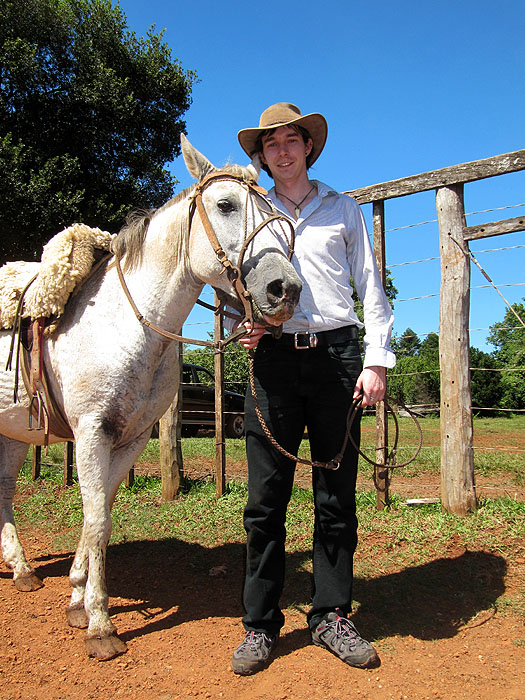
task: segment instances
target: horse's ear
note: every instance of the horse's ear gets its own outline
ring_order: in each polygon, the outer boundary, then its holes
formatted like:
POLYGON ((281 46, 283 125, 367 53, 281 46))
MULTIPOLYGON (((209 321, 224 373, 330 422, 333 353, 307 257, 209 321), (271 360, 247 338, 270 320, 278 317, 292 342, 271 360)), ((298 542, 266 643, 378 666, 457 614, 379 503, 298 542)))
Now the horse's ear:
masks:
POLYGON ((203 155, 198 150, 194 148, 184 134, 181 134, 181 146, 182 154, 184 158, 186 166, 189 172, 195 179, 199 180, 206 175, 216 169, 214 165, 203 155))
POLYGON ((252 173, 253 171, 255 178, 254 176, 255 181, 257 181, 260 173, 261 168, 261 164, 260 159, 258 154, 253 157, 251 162, 248 168, 252 173))

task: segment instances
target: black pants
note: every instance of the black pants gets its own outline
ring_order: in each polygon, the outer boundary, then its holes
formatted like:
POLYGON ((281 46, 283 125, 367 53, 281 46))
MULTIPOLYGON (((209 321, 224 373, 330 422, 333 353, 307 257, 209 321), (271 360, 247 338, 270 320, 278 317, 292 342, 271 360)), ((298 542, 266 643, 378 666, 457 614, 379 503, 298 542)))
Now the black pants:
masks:
MULTIPOLYGON (((352 338, 312 349, 297 350, 288 344, 265 335, 258 345, 254 362, 256 393, 263 416, 276 440, 291 454, 296 454, 306 426, 313 460, 328 461, 338 453, 344 441, 347 414, 356 381, 362 369, 359 345, 354 333, 352 338)), ((247 559, 243 601, 246 613, 242 621, 246 629, 276 634, 283 625, 284 617, 279 605, 285 575, 285 518, 294 480, 295 462, 277 451, 264 434, 254 410, 249 387, 246 399, 246 439, 249 479, 249 493, 244 515, 244 524, 247 534, 247 559)), ((338 607, 347 614, 351 609, 354 552, 357 544, 357 527, 355 492, 358 454, 349 442, 339 470, 333 471, 313 466, 312 476, 315 510, 313 553, 313 598, 308 620, 313 629, 325 613, 338 607)), ((359 445, 359 421, 354 421, 353 440, 359 445)))

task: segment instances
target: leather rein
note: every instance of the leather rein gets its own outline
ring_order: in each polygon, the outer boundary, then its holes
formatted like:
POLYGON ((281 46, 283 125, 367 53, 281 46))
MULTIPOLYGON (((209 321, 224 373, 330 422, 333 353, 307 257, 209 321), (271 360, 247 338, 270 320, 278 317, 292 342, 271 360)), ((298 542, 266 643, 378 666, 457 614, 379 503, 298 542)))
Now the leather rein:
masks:
MULTIPOLYGON (((274 221, 287 224, 290 229, 290 238, 288 242, 288 261, 293 257, 295 238, 295 231, 290 221, 284 216, 278 213, 271 202, 265 198, 272 212, 248 234, 247 225, 248 216, 247 211, 249 197, 254 194, 263 197, 267 192, 253 181, 247 181, 235 175, 217 171, 209 174, 196 184, 190 203, 188 231, 190 233, 193 216, 197 212, 215 255, 226 273, 243 308, 244 316, 239 316, 223 311, 223 314, 240 320, 239 328, 226 339, 220 339, 214 342, 188 338, 161 328, 144 318, 135 303, 125 281, 119 258, 115 255, 115 264, 120 283, 138 321, 144 326, 171 340, 215 348, 219 352, 228 344, 245 333, 244 322, 249 321, 253 326, 253 309, 251 296, 242 279, 241 269, 248 246, 259 232, 274 221), (223 249, 216 235, 202 200, 203 192, 212 184, 219 181, 236 181, 247 190, 243 242, 236 265, 232 263, 223 249)), ((218 309, 199 300, 199 304, 218 313, 218 309)))

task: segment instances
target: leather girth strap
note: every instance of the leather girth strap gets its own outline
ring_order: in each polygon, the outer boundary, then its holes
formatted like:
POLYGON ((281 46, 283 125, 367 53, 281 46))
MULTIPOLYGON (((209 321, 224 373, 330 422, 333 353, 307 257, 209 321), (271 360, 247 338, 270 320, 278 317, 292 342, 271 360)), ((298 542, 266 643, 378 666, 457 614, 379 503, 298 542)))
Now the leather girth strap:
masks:
POLYGON ((43 344, 45 324, 46 319, 41 318, 34 321, 32 325, 32 342, 29 350, 22 345, 20 356, 20 370, 30 402, 29 423, 29 429, 45 430, 44 444, 47 449, 50 434, 67 441, 73 441, 74 437, 67 420, 58 406, 50 389, 43 359, 43 344), (33 419, 36 420, 36 426, 33 426, 33 419))

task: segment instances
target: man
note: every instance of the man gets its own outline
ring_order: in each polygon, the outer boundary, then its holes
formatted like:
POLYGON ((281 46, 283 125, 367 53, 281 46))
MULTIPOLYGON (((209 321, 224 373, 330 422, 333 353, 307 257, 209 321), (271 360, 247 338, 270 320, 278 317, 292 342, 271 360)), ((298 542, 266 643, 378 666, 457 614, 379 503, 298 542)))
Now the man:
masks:
MULTIPOLYGON (((307 176, 308 170, 322 152, 327 136, 326 119, 319 113, 303 115, 295 105, 280 102, 263 111, 258 127, 240 130, 237 138, 248 156, 259 155, 262 165, 276 183, 267 196, 294 222, 296 237, 293 263, 304 285, 293 318, 284 324, 282 337, 275 338, 261 325, 249 326, 240 343, 247 349, 256 348, 254 370, 257 399, 264 418, 273 436, 287 452, 296 455, 306 427, 313 461, 328 462, 340 451, 345 435, 347 413, 353 398, 362 395, 362 406, 371 406, 385 397, 386 367, 393 367, 396 359, 389 346, 393 317, 371 251, 361 210, 354 200, 307 176), (362 364, 357 331, 362 326, 354 310, 350 277, 354 282, 364 308, 366 358, 362 364)), ((246 401, 246 443, 249 478, 248 499, 244 515, 247 543, 246 575, 243 594, 245 638, 233 654, 232 667, 236 674, 249 675, 264 669, 270 662, 284 619, 279 603, 284 579, 285 553, 285 517, 294 479, 295 461, 283 456, 268 440, 255 413, 253 400, 248 390, 246 401)), ((351 610, 352 596, 353 557, 357 542, 355 493, 358 453, 349 443, 337 471, 313 466, 312 477, 315 507, 313 554, 313 605, 307 617, 313 643, 331 651, 349 665, 366 668, 380 663, 373 645, 362 639, 347 615, 351 610)), ((354 444, 359 445, 359 425, 353 424, 354 444)))

